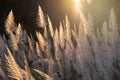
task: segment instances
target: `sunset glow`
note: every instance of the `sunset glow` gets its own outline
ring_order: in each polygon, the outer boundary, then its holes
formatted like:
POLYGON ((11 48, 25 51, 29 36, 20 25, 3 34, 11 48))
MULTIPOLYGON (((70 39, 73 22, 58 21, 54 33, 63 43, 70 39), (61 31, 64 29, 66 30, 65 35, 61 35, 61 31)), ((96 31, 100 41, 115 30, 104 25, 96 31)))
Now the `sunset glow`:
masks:
POLYGON ((73 0, 75 4, 77 10, 80 9, 80 0, 73 0))

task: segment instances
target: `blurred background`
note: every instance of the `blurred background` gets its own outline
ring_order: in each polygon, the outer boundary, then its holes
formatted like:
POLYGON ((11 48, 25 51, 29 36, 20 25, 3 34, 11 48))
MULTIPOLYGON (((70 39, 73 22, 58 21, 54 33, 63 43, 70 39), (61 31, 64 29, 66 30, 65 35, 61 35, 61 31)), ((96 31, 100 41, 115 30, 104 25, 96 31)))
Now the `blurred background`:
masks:
MULTIPOLYGON (((45 15, 49 15, 49 17, 50 17, 54 27, 58 27, 60 23, 61 20, 62 22, 65 18, 66 13, 67 14, 69 18, 72 27, 74 24, 78 25, 79 19, 78 13, 76 9, 75 8, 74 2, 71 0, 0 0, 0 34, 1 34, 5 31, 3 30, 4 26, 4 23, 11 9, 12 9, 14 14, 15 20, 16 23, 20 22, 22 24, 23 28, 27 30, 28 32, 32 32, 33 30, 37 29, 37 22, 36 22, 38 10, 38 6, 39 4, 42 8, 45 15)), ((103 21, 108 19, 111 8, 114 8, 117 18, 119 24, 120 20, 120 17, 119 19, 120 13, 120 0, 93 0, 92 4, 89 4, 85 1, 81 3, 81 11, 87 16, 90 12, 93 17, 95 27, 96 26, 101 26, 103 21)))

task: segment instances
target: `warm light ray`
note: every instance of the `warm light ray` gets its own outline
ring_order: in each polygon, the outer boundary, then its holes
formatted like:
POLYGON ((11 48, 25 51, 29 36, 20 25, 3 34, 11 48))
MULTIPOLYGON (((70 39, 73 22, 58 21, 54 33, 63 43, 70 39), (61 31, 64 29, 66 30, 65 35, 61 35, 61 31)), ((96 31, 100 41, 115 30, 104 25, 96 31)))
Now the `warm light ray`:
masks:
POLYGON ((77 10, 80 9, 80 0, 73 0, 75 4, 77 10))

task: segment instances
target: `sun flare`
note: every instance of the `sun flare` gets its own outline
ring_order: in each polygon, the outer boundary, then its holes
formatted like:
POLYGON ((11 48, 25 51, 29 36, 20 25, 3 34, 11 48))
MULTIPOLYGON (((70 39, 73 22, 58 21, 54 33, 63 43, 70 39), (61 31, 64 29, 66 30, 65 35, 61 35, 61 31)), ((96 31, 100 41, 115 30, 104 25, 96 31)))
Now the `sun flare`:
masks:
POLYGON ((73 0, 75 4, 76 8, 76 9, 80 9, 80 0, 73 0))

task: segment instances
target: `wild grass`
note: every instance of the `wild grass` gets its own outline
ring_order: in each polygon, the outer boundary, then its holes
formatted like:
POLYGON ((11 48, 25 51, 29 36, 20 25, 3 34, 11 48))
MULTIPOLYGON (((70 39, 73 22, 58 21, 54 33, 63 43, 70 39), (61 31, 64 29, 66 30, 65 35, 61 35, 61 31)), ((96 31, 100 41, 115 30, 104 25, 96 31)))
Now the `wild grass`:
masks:
POLYGON ((111 9, 110 14, 108 20, 104 21, 103 26, 99 28, 98 27, 94 27, 94 22, 92 19, 92 17, 90 13, 87 18, 84 15, 80 10, 80 19, 79 26, 70 26, 70 23, 67 15, 64 23, 60 22, 60 27, 58 28, 53 27, 50 19, 48 15, 46 21, 44 17, 45 16, 40 6, 39 6, 37 23, 39 27, 43 28, 44 32, 45 33, 41 34, 40 31, 36 31, 36 34, 37 40, 34 39, 33 36, 27 34, 27 33, 24 29, 23 31, 21 24, 17 25, 14 21, 14 16, 12 10, 9 14, 7 19, 5 23, 5 27, 6 33, 5 33, 8 37, 7 39, 5 35, 0 35, 0 50, 1 70, 0 75, 1 79, 6 80, 120 80, 120 42, 119 27, 116 22, 116 17, 114 11, 114 9, 111 9))

